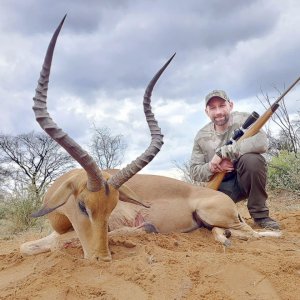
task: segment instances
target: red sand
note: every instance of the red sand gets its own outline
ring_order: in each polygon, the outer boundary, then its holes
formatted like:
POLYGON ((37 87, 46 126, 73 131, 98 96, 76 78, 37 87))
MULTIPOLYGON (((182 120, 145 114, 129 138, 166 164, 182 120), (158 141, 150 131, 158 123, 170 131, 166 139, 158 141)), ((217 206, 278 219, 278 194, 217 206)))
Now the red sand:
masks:
MULTIPOLYGON (((110 239, 110 246, 113 256, 113 261, 109 263, 93 263, 82 259, 82 247, 68 247, 60 251, 29 257, 22 257, 19 252, 19 246, 22 242, 31 240, 42 236, 30 232, 9 240, 0 239, 0 299, 146 299, 296 299, 300 299, 300 211, 297 204, 294 210, 287 209, 286 205, 281 205, 279 209, 274 206, 276 212, 272 214, 282 225, 283 236, 279 238, 271 238, 253 239, 246 241, 232 239, 232 246, 226 249, 214 241, 210 232, 204 228, 191 233, 181 234, 177 233, 165 235, 161 234, 152 234, 129 237, 116 236, 110 239)), ((242 214, 246 217, 245 207, 241 207, 242 214)), ((253 226, 251 219, 246 221, 253 226)), ((295 203, 300 203, 298 198, 295 203)))

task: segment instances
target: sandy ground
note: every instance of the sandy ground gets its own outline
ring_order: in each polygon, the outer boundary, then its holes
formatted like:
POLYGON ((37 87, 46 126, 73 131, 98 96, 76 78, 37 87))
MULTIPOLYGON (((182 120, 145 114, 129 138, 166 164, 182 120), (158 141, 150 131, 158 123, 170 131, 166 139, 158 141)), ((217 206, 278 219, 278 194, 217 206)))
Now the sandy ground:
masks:
MULTIPOLYGON (((129 237, 116 236, 110 239, 110 246, 113 256, 113 262, 107 262, 92 263, 83 259, 82 248, 72 244, 59 251, 41 254, 31 257, 22 257, 19 252, 19 245, 23 242, 44 236, 45 233, 26 232, 21 235, 10 237, 0 234, 0 299, 140 299, 273 299, 300 299, 300 196, 290 200, 289 196, 273 196, 270 202, 270 208, 273 216, 281 223, 283 234, 282 238, 271 238, 253 239, 245 241, 233 239, 231 248, 225 248, 214 241, 210 232, 204 228, 187 234, 174 233, 166 235, 160 234, 151 234, 129 237)), ((238 207, 249 224, 253 225, 243 204, 238 207)))

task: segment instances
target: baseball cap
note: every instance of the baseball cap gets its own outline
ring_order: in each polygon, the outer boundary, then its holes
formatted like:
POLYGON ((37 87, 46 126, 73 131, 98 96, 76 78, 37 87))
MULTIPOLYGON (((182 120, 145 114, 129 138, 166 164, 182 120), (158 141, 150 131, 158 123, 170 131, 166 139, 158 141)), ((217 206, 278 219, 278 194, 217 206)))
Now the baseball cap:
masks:
POLYGON ((226 93, 224 92, 226 91, 220 90, 214 90, 208 94, 205 98, 205 106, 207 106, 208 102, 214 97, 218 97, 226 101, 230 102, 230 100, 226 93))

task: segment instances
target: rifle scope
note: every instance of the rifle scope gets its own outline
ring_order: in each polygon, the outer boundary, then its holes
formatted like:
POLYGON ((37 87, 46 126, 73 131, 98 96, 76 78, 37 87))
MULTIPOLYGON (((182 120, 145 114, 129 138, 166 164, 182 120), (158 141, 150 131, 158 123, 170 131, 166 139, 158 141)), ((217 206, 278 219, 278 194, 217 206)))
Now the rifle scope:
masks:
POLYGON ((240 139, 244 134, 245 130, 249 128, 259 117, 259 115, 257 112, 253 111, 249 117, 246 120, 240 128, 234 130, 233 136, 231 138, 225 145, 229 145, 233 143, 233 141, 236 141, 240 139))

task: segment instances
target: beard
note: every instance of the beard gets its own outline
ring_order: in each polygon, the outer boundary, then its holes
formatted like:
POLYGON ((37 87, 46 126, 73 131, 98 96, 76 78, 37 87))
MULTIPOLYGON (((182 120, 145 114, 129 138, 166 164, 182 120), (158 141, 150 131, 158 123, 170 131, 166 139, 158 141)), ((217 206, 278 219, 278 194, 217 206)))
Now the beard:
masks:
POLYGON ((218 126, 222 126, 228 123, 229 119, 229 115, 222 115, 224 116, 219 116, 212 119, 214 120, 212 120, 214 124, 218 126), (217 120, 218 119, 220 120, 217 120))

